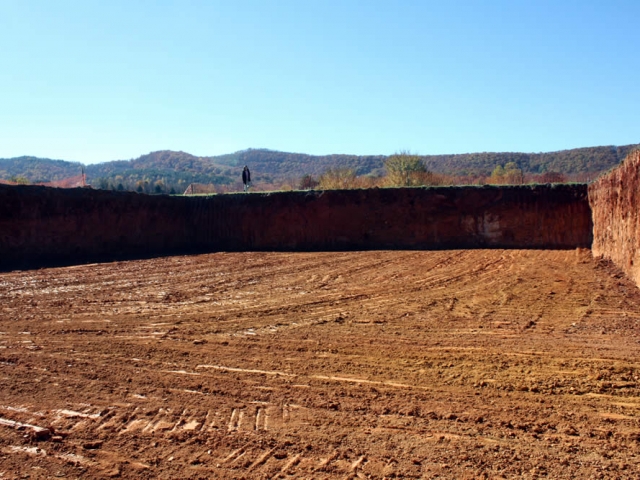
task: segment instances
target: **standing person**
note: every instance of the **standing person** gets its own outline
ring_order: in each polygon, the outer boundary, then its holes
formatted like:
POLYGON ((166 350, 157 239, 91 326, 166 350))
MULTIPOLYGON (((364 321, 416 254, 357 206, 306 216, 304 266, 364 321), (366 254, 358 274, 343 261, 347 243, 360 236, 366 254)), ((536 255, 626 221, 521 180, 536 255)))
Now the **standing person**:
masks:
POLYGON ((246 165, 245 164, 242 174, 242 179, 244 186, 244 192, 247 192, 250 186, 251 181, 250 172, 250 171, 246 165))

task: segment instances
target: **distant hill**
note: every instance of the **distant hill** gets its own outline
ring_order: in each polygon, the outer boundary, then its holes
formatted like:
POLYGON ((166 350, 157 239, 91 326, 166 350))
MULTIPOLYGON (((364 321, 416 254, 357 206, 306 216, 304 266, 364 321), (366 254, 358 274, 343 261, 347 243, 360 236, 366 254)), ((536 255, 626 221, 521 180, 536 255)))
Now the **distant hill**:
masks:
POLYGON ((640 146, 637 144, 618 147, 610 146, 581 148, 545 153, 474 153, 470 154, 429 156, 423 157, 428 168, 435 172, 456 175, 489 175, 497 165, 504 165, 509 162, 513 162, 526 174, 538 174, 552 171, 569 175, 583 173, 598 174, 608 170, 618 164, 633 150, 640 146))
MULTIPOLYGON (((597 174, 615 166, 632 150, 640 146, 637 144, 618 147, 614 146, 592 147, 574 149, 545 153, 476 153, 448 155, 433 155, 421 156, 428 169, 434 172, 449 175, 476 175, 489 176, 496 166, 514 162, 525 173, 535 174, 553 171, 565 174, 590 173, 597 174)), ((250 149, 226 156, 228 164, 240 166, 245 164, 254 166, 266 174, 278 177, 299 177, 306 174, 320 174, 329 168, 344 167, 353 169, 359 175, 376 175, 384 173, 384 162, 388 156, 361 156, 340 154, 320 156, 274 151, 263 149, 250 149)), ((219 157, 210 157, 217 163, 219 157)))
POLYGON ((76 162, 72 162, 61 160, 55 160, 30 156, 24 156, 8 159, 0 159, 0 179, 7 180, 20 177, 27 179, 31 183, 49 182, 62 179, 81 174, 82 163, 76 162))
MULTIPOLYGON (((319 156, 262 149, 249 149, 225 155, 203 157, 195 156, 185 152, 165 151, 152 152, 134 159, 113 161, 85 166, 87 182, 97 188, 135 190, 151 193, 181 193, 191 182, 224 186, 238 185, 242 166, 249 165, 253 175, 253 180, 264 185, 280 185, 285 182, 292 184, 306 174, 318 176, 330 168, 351 168, 359 175, 383 176, 386 155, 363 156, 340 154, 319 156)), ((526 174, 537 174, 554 171, 568 175, 587 174, 595 176, 615 166, 632 150, 640 145, 580 148, 546 153, 492 153, 488 152, 450 155, 430 155, 422 157, 428 169, 436 173, 459 176, 489 176, 496 166, 513 162, 526 174)), ((8 159, 0 159, 0 179, 9 180, 21 177, 32 183, 48 182, 79 175, 83 165, 79 163, 24 156, 8 159)))
POLYGON ((213 161, 213 157, 198 157, 184 152, 164 151, 160 151, 147 154, 135 159, 124 161, 114 161, 86 166, 87 181, 95 187, 145 191, 151 193, 182 193, 190 183, 199 183, 221 185, 231 184, 239 174, 240 169, 217 163, 213 161))

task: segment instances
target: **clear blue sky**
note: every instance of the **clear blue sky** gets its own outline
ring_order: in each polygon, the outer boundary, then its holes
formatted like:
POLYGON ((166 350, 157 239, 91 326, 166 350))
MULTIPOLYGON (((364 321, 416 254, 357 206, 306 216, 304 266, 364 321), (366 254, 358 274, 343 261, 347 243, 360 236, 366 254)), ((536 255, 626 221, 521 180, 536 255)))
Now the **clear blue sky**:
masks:
POLYGON ((427 154, 503 151, 542 152, 585 146, 640 144, 640 1, 603 0, 351 1, 139 0, 0 0, 0 158, 31 155, 90 163, 131 158, 160 149, 182 150, 198 155, 216 155, 253 147, 307 153, 389 154, 402 149, 427 154))

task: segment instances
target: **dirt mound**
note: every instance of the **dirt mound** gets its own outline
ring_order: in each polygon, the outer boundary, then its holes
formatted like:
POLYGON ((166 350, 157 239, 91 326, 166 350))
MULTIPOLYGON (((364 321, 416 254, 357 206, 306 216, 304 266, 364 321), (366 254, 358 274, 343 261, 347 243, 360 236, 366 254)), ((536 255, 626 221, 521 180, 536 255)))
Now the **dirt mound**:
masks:
POLYGON ((640 470, 640 393, 637 361, 640 291, 607 263, 594 261, 588 251, 477 250, 473 251, 336 253, 267 253, 215 254, 0 274, 0 478, 433 478, 634 478, 640 470))

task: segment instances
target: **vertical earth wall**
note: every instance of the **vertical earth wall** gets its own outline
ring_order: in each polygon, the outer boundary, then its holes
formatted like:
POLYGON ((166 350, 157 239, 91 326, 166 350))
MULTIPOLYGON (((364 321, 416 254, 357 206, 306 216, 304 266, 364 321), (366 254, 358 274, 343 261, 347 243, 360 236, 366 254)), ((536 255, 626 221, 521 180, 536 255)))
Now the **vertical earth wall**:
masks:
POLYGON ((591 206, 594 226, 592 251, 594 256, 610 259, 640 286, 640 151, 636 151, 631 154, 617 167, 607 174, 601 177, 589 186, 589 201, 591 206))
POLYGON ((591 247, 592 225, 586 185, 536 186, 417 188, 235 194, 200 197, 151 196, 127 192, 112 192, 88 189, 60 189, 30 186, 0 186, 0 269, 23 268, 45 265, 78 263, 199 252, 257 250, 312 251, 323 250, 514 248, 562 248, 591 247))

